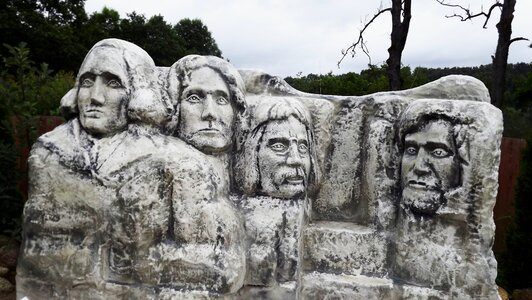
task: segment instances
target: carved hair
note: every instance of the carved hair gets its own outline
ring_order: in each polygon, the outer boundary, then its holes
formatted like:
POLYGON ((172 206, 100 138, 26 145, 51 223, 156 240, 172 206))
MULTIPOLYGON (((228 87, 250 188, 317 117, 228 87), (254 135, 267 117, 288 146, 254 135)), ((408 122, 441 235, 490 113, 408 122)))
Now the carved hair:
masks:
MULTIPOLYGON (((78 116, 77 99, 81 74, 84 67, 94 55, 103 55, 99 50, 107 48, 116 50, 121 54, 121 58, 124 66, 124 72, 128 78, 121 78, 126 83, 128 99, 128 116, 131 121, 141 121, 147 123, 157 123, 161 122, 161 118, 165 119, 167 114, 165 104, 161 103, 158 89, 154 87, 154 79, 155 65, 152 58, 141 48, 136 45, 126 41, 118 39, 104 39, 95 44, 87 54, 80 68, 74 87, 66 93, 61 100, 61 104, 60 108, 61 112, 66 119, 70 119, 78 116)), ((113 53, 109 51, 104 53, 107 54, 113 53)))
POLYGON ((188 55, 179 60, 171 66, 168 75, 168 86, 167 88, 170 100, 174 107, 174 112, 175 128, 178 127, 181 97, 183 91, 188 85, 190 81, 190 77, 192 72, 201 68, 207 67, 219 74, 227 85, 230 93, 230 101, 235 111, 235 118, 233 134, 234 147, 239 148, 236 138, 239 134, 238 133, 243 131, 247 128, 246 117, 247 104, 245 98, 245 85, 237 69, 228 62, 218 57, 212 56, 188 55))
POLYGON ((310 114, 298 101, 285 98, 267 99, 263 98, 255 109, 251 119, 252 124, 250 131, 245 140, 241 151, 237 153, 235 161, 234 170, 235 182, 234 187, 239 189, 244 193, 248 195, 254 195, 260 190, 260 176, 258 160, 258 152, 266 126, 269 122, 277 120, 286 120, 291 116, 295 118, 305 126, 308 140, 309 142, 310 168, 307 191, 314 192, 319 185, 320 173, 320 169, 317 163, 317 159, 315 139, 312 127, 310 114))

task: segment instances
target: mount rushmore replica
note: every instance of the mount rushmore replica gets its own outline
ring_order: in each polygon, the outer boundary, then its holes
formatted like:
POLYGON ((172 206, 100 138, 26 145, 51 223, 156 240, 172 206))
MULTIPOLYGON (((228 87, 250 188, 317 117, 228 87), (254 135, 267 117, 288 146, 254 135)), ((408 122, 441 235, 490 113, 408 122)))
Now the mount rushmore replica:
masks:
POLYGON ((17 272, 17 299, 497 299, 496 263, 491 249, 494 239, 493 209, 497 193, 502 123, 501 111, 490 104, 487 88, 478 80, 465 76, 449 76, 417 88, 362 96, 330 96, 298 92, 280 78, 257 71, 238 70, 222 58, 188 55, 168 67, 157 66, 146 52, 134 44, 116 39, 106 39, 96 43, 83 60, 73 88, 62 98, 60 110, 67 121, 36 141, 29 157, 30 192, 24 211, 23 238, 17 272))

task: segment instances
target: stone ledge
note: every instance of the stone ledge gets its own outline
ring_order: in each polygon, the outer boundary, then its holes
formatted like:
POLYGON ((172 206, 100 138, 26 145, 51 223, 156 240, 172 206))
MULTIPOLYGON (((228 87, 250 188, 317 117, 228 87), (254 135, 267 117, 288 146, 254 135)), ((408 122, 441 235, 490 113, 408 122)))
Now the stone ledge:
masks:
POLYGON ((383 276, 387 274, 386 261, 387 250, 385 234, 368 227, 346 222, 316 222, 309 225, 305 230, 303 236, 303 270, 307 272, 317 271, 325 273, 377 276, 383 276))
POLYGON ((359 275, 358 276, 342 274, 329 274, 315 272, 302 276, 300 287, 300 298, 305 299, 391 299, 393 295, 393 284, 392 280, 385 278, 376 278, 359 275))

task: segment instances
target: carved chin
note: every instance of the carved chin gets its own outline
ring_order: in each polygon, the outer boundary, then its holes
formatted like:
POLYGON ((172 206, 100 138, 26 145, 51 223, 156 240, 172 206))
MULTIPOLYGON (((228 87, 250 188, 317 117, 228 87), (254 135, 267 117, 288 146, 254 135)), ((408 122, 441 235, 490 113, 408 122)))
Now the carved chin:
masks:
POLYGON ((287 183, 276 186, 269 184, 263 185, 262 189, 261 194, 266 195, 272 197, 284 199, 298 199, 304 196, 305 187, 303 183, 299 184, 290 184, 287 183))
POLYGON ((435 190, 423 190, 405 187, 402 193, 402 202, 404 206, 405 206, 415 213, 428 214, 432 215, 440 208, 444 201, 443 193, 439 191, 435 190))
POLYGON ((281 198, 285 198, 290 199, 297 198, 301 197, 304 193, 305 188, 303 183, 295 183, 291 184, 287 183, 288 184, 284 184, 279 187, 279 190, 281 194, 281 198))
POLYGON ((217 153, 226 151, 229 147, 230 141, 227 137, 220 133, 212 134, 214 133, 204 133, 200 132, 195 134, 190 137, 185 137, 184 140, 195 147, 201 151, 208 153, 217 153))

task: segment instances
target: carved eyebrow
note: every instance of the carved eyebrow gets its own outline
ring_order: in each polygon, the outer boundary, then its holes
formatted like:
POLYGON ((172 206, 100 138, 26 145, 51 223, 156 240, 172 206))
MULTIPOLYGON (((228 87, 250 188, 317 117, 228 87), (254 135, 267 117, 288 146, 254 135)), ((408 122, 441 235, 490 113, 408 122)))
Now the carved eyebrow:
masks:
POLYGON ((185 89, 184 93, 182 94, 186 97, 187 97, 192 94, 196 94, 199 95, 203 97, 205 95, 205 91, 201 89, 193 88, 191 89, 185 89))
POLYGON ((227 98, 229 101, 229 96, 225 91, 221 90, 208 91, 208 92, 203 89, 199 88, 192 88, 188 89, 185 89, 183 93, 183 95, 187 96, 191 94, 195 94, 199 95, 204 96, 207 94, 211 94, 217 96, 221 96, 227 98))
POLYGON ((286 138, 272 138, 268 140, 267 145, 270 146, 274 144, 279 143, 288 144, 289 142, 290 141, 286 138))
POLYGON ((228 99, 229 101, 229 96, 225 91, 221 90, 216 90, 212 93, 217 96, 221 96, 228 99))
POLYGON ((452 155, 454 154, 452 150, 446 144, 438 142, 431 142, 429 141, 423 146, 430 150, 435 150, 433 149, 441 148, 445 150, 451 154, 452 155))
POLYGON ((308 141, 305 139, 300 139, 299 138, 298 143, 302 143, 308 146, 308 141))
POLYGON ((84 79, 89 78, 93 79, 97 76, 94 73, 90 72, 87 72, 83 73, 80 77, 80 81, 81 83, 84 79))
POLYGON ((122 80, 116 75, 112 73, 108 72, 102 72, 101 76, 105 78, 105 79, 109 81, 110 80, 116 80, 121 84, 123 84, 122 80))
POLYGON ((414 140, 405 140, 405 147, 409 147, 413 146, 417 147, 419 146, 418 142, 417 142, 414 140))

